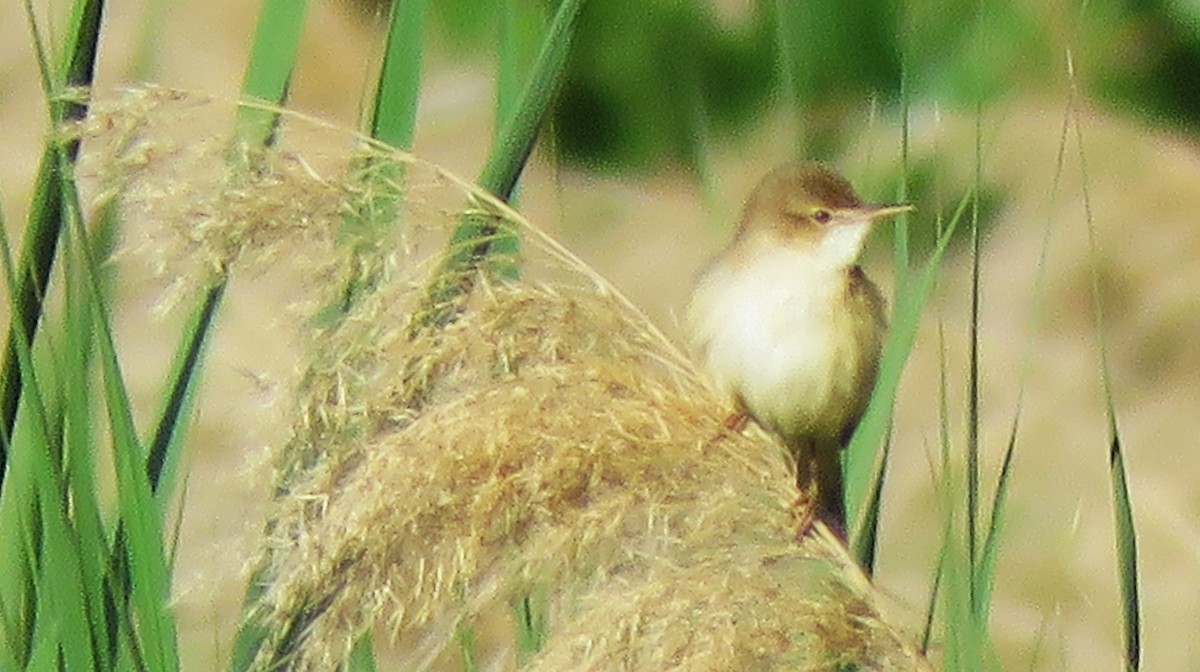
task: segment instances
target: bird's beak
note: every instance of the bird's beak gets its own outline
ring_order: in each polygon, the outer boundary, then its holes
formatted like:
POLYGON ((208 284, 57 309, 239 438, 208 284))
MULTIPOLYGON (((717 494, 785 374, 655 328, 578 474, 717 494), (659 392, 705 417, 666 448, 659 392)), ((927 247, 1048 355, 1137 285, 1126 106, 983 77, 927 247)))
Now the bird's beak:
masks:
POLYGON ((873 221, 915 210, 915 206, 911 204, 887 204, 883 205, 868 205, 861 208, 861 212, 873 221))

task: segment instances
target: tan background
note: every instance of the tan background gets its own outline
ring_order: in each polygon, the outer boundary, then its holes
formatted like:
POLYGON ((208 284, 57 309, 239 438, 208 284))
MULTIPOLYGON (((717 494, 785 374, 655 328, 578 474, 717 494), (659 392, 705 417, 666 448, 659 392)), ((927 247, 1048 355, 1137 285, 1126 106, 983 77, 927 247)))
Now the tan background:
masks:
MULTIPOLYGON (((986 486, 990 492, 1009 430, 1022 374, 1027 388, 992 623, 1005 665, 1015 669, 1118 669, 1120 648, 1105 423, 1090 299, 1090 270, 1078 151, 1071 146, 1057 199, 1051 193, 1066 98, 1065 77, 1061 88, 987 112, 984 175, 1011 196, 984 245, 981 390, 986 486), (1043 320, 1032 334, 1030 316, 1039 250, 1048 225, 1051 229, 1043 320)), ((1193 634, 1200 621, 1200 498, 1193 484, 1200 471, 1197 437, 1200 429, 1200 256, 1200 162, 1192 139, 1153 133, 1083 105, 1081 119, 1098 247, 1111 373, 1139 532, 1146 670, 1196 669, 1200 661, 1193 634)), ((256 543, 270 484, 269 450, 286 436, 286 400, 279 395, 296 363, 295 343, 271 328, 268 309, 284 305, 297 278, 282 271, 260 278, 236 280, 213 346, 198 424, 193 428, 176 592, 186 670, 208 670, 226 658, 243 586, 241 572, 256 543)), ((558 235, 673 334, 692 273, 725 238, 742 196, 762 173, 787 157, 787 125, 769 120, 735 143, 713 146, 716 202, 707 210, 689 175, 671 173, 635 179, 601 178, 556 168, 540 155, 523 187, 523 209, 534 222, 558 235)), ((950 257, 901 387, 878 580, 910 627, 918 627, 936 556, 940 514, 931 476, 938 445, 938 322, 947 340, 953 442, 962 449, 969 260, 960 249, 950 257)), ((159 83, 231 97, 236 94, 252 31, 255 4, 229 0, 183 1, 168 18, 159 46, 159 83)), ((21 227, 45 123, 26 28, 17 2, 0 6, 0 187, 11 232, 21 227)), ((464 176, 474 175, 487 149, 492 83, 486 63, 460 64, 436 55, 428 59, 416 146, 417 153, 464 176)), ((346 10, 315 2, 293 91, 295 108, 352 127, 373 46, 371 29, 346 10)), ((177 331, 146 314, 160 292, 146 269, 130 268, 124 285, 123 356, 145 427, 177 331)), ((948 184, 966 185, 972 169, 972 120, 928 109, 914 109, 914 153, 959 157, 948 184)), ((131 57, 141 3, 111 2, 99 69, 104 86, 117 84, 131 57)), ((859 146, 874 162, 895 161, 896 128, 866 128, 859 146)), ((890 256, 876 253, 867 260, 871 274, 888 284, 890 256)), ((863 160, 842 166, 855 182, 868 172, 863 160)))

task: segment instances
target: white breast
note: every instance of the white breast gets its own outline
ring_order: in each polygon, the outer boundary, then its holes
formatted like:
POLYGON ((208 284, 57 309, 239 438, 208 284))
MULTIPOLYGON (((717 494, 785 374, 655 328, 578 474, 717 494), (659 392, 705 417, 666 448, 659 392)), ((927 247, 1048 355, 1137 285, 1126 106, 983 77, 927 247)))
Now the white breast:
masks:
POLYGON ((842 308, 846 290, 845 270, 817 263, 812 254, 785 249, 763 251, 752 264, 716 263, 701 280, 687 314, 695 348, 720 387, 741 397, 754 416, 786 435, 839 432, 842 419, 825 417, 834 397, 854 378, 858 362, 853 345, 852 323, 842 308))

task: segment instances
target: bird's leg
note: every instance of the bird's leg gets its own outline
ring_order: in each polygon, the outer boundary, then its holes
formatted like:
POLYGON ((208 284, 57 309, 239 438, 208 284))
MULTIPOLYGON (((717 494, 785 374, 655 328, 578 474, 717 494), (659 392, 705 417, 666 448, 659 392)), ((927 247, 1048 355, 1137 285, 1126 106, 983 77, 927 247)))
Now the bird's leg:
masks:
POLYGON ((810 533, 813 523, 818 519, 820 502, 816 492, 815 471, 816 465, 813 459, 814 452, 812 442, 807 439, 800 439, 789 446, 796 461, 796 482, 798 493, 795 508, 799 515, 796 538, 798 542, 810 533))
POLYGON ((803 439, 791 446, 797 461, 797 486, 800 492, 796 505, 801 516, 797 539, 803 538, 811 529, 813 522, 820 519, 842 541, 846 541, 845 512, 840 454, 840 445, 835 442, 827 442, 811 439, 803 439))
POLYGON ((751 417, 744 402, 739 395, 734 398, 734 412, 725 420, 724 425, 726 429, 734 433, 741 433, 747 425, 751 417))
POLYGON ((711 444, 724 439, 729 436, 729 433, 735 434, 739 434, 745 429, 751 418, 744 404, 739 396, 734 396, 734 411, 723 421, 722 426, 725 431, 719 431, 710 438, 707 444, 711 444))
POLYGON ((794 507, 797 514, 796 541, 798 542, 804 539, 812 530, 813 524, 817 521, 816 503, 812 496, 811 490, 804 488, 800 488, 794 507))
POLYGON ((846 515, 844 495, 843 470, 841 460, 841 445, 838 441, 818 442, 814 446, 813 462, 814 466, 818 517, 830 528, 839 539, 846 542, 846 515))
POLYGON ((751 417, 742 411, 736 411, 727 418, 723 424, 726 429, 734 433, 741 433, 746 427, 751 417))

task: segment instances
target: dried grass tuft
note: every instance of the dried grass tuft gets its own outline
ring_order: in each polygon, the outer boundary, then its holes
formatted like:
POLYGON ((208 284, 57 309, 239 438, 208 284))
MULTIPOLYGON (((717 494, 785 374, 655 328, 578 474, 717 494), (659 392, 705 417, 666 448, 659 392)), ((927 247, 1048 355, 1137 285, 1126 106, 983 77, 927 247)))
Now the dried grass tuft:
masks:
MULTIPOLYGON (((257 609, 272 633, 259 652, 259 663, 301 670, 334 669, 361 633, 379 627, 406 644, 405 669, 422 669, 454 649, 456 633, 530 592, 547 596, 548 628, 545 648, 529 665, 537 670, 678 669, 828 669, 851 663, 866 669, 914 669, 924 664, 874 613, 869 584, 830 536, 814 535, 798 543, 794 483, 783 450, 762 432, 731 433, 723 427, 728 405, 640 313, 601 279, 516 214, 434 167, 288 115, 279 136, 286 142, 252 173, 231 174, 223 143, 164 143, 157 135, 206 105, 181 94, 142 91, 97 110, 81 133, 101 160, 92 169, 101 199, 119 197, 125 217, 153 222, 139 246, 167 273, 210 283, 240 262, 298 264, 314 281, 301 298, 310 315, 310 359, 296 385, 294 436, 279 457, 279 491, 262 558, 269 582, 257 609), (435 327, 427 297, 447 238, 466 210, 480 211, 522 236, 524 281, 500 282, 473 275, 469 295, 453 306, 454 319, 435 327)), ((511 631, 479 656, 511 668, 511 631)))

